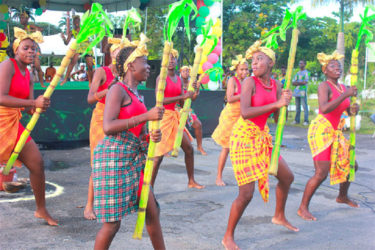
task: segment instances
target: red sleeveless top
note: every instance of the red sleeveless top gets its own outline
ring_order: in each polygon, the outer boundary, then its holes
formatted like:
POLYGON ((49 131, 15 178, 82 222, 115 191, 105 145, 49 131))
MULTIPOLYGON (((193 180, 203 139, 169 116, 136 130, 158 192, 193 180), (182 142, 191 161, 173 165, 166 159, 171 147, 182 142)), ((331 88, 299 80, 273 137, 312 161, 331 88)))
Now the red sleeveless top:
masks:
MULTIPOLYGON (((272 87, 271 91, 267 91, 263 86, 261 82, 257 77, 253 76, 252 77, 255 83, 255 93, 251 98, 251 106, 255 107, 264 106, 277 101, 277 87, 276 83, 274 79, 270 79, 270 83, 272 87)), ((273 110, 253 118, 248 119, 257 125, 261 130, 264 130, 264 127, 270 114, 274 112, 274 110, 273 110)))
POLYGON ((241 92, 241 84, 238 78, 234 76, 235 77, 233 77, 236 83, 237 87, 237 92, 234 93, 234 95, 239 95, 241 92))
MULTIPOLYGON (((166 85, 164 93, 164 97, 175 97, 181 95, 182 87, 181 81, 180 77, 176 75, 177 81, 178 82, 173 82, 169 76, 167 76, 166 81, 166 85)), ((175 103, 171 103, 163 105, 165 109, 170 110, 175 110, 175 107, 177 102, 173 102, 175 103)))
MULTIPOLYGON (((131 102, 130 103, 126 105, 121 107, 120 112, 118 116, 118 119, 129 119, 134 116, 140 115, 147 112, 147 109, 143 102, 141 102, 133 92, 129 90, 127 86, 124 84, 120 82, 116 83, 118 84, 124 88, 127 93, 131 98, 131 102)), ((139 137, 140 134, 142 130, 142 128, 145 123, 142 123, 133 128, 128 129, 128 131, 133 133, 135 136, 139 137)))
MULTIPOLYGON (((334 110, 329 113, 325 114, 322 113, 320 109, 319 110, 319 114, 323 115, 332 125, 335 130, 336 130, 340 122, 341 116, 344 111, 350 106, 350 100, 351 99, 347 98, 337 106, 334 110)), ((330 102, 338 98, 341 94, 337 89, 336 87, 332 85, 333 84, 328 81, 326 81, 328 85, 329 85, 332 92, 332 96, 329 100, 329 102, 330 102)), ((343 93, 346 89, 343 84, 339 84, 343 90, 343 93)))
MULTIPOLYGON (((112 72, 109 67, 101 67, 104 69, 106 76, 106 82, 104 84, 100 85, 97 91, 98 92, 102 91, 103 90, 108 89, 109 84, 113 81, 114 77, 113 73, 112 72)), ((98 102, 105 104, 105 96, 98 102)))
POLYGON ((22 74, 18 67, 16 60, 12 58, 9 59, 13 62, 15 72, 12 78, 11 83, 8 94, 10 96, 22 99, 27 99, 29 98, 30 90, 30 74, 27 68, 25 70, 25 75, 22 74))

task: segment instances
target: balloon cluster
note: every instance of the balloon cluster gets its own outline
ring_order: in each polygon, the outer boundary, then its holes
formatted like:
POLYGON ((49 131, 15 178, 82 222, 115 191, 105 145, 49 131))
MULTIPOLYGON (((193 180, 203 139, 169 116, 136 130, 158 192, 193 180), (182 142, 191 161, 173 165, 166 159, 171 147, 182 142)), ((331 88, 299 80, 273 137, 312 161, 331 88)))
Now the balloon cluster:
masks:
POLYGON ((6 52, 6 48, 9 46, 9 42, 6 33, 4 32, 7 26, 7 24, 6 22, 9 18, 8 6, 5 4, 0 4, 0 62, 4 61, 6 58, 7 57, 6 52))
POLYGON ((221 15, 221 6, 220 1, 214 0, 197 0, 197 4, 199 16, 196 19, 197 37, 196 39, 198 46, 206 39, 207 39, 203 46, 203 50, 202 57, 199 68, 198 73, 201 74, 206 73, 207 75, 202 78, 201 82, 204 88, 212 90, 216 90, 219 86, 218 81, 221 77, 220 75, 216 73, 220 69, 222 69, 222 66, 219 61, 219 57, 222 52, 222 48, 221 41, 220 37, 222 36, 221 21, 220 17, 221 15), (209 35, 204 33, 208 25, 209 27, 209 35), (208 71, 212 73, 207 73, 207 71, 214 68, 218 70, 208 71))
POLYGON ((35 9, 35 15, 38 16, 42 15, 46 10, 46 0, 36 0, 32 2, 31 7, 35 9))

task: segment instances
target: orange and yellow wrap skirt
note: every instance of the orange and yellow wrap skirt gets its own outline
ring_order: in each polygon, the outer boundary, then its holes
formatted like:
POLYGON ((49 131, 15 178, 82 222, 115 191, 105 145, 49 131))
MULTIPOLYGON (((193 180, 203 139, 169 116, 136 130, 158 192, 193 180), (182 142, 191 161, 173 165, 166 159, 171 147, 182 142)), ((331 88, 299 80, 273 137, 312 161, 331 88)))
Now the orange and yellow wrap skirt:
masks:
POLYGON ((93 111, 91 120, 90 125, 89 137, 90 145, 90 161, 92 166, 93 158, 93 153, 95 148, 99 142, 103 139, 105 135, 103 129, 103 120, 104 110, 105 104, 102 103, 98 101, 93 111))

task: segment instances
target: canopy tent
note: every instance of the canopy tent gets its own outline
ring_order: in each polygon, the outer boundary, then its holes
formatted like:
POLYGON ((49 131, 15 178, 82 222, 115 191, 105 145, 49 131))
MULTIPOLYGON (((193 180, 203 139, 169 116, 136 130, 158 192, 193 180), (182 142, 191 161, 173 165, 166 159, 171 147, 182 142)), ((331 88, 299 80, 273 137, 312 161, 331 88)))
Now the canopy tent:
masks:
MULTIPOLYGON (((105 10, 109 12, 113 12, 127 10, 133 7, 138 8, 140 5, 140 0, 100 0, 96 1, 84 0, 46 0, 46 9, 50 10, 61 11, 65 11, 70 10, 73 8, 78 12, 85 12, 86 10, 84 7, 84 5, 89 3, 96 2, 101 4, 105 10)), ((31 7, 33 2, 40 2, 37 0, 3 0, 2 3, 14 7, 18 7, 22 5, 24 6, 31 7)), ((169 4, 174 2, 177 0, 149 0, 148 6, 152 7, 153 6, 159 6, 169 4)))

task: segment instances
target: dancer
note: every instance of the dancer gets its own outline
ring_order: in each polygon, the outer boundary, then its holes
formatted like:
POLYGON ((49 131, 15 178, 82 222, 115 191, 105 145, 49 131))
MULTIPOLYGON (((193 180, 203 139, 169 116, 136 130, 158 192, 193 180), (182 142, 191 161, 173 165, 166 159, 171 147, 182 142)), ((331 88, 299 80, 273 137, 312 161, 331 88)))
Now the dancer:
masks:
MULTIPOLYGON (((232 204, 227 227, 222 243, 226 249, 239 249, 234 240, 234 230, 245 209, 251 200, 255 189, 255 181, 258 181, 258 187, 264 201, 267 202, 269 189, 268 182, 268 169, 272 151, 272 139, 266 122, 271 113, 275 114, 275 121, 278 116, 278 109, 289 104, 292 95, 290 90, 282 90, 280 84, 270 77, 275 61, 275 54, 271 49, 259 46, 262 42, 258 41, 247 50, 246 57, 248 59, 252 58, 252 69, 255 76, 246 78, 243 82, 242 86, 240 102, 241 110, 241 116, 234 126, 232 132, 230 139, 230 155, 234 172, 239 188, 239 194, 232 204)), ((275 213, 272 219, 272 223, 282 225, 293 231, 298 231, 298 229, 290 224, 285 217, 285 206, 290 186, 293 181, 294 177, 292 173, 284 159, 280 156, 278 173, 276 177, 279 181, 276 188, 276 206, 275 213)))
MULTIPOLYGON (((21 23, 23 29, 29 34, 33 32, 39 31, 41 32, 44 30, 43 29, 33 24, 29 24, 30 12, 27 10, 23 10, 20 16, 20 25, 21 23)), ((46 87, 44 84, 43 76, 43 72, 41 68, 39 55, 40 56, 41 55, 41 51, 37 43, 36 46, 36 55, 34 58, 33 64, 38 74, 38 78, 42 88, 46 87)))
MULTIPOLYGON (((350 106, 350 101, 349 97, 358 95, 356 86, 347 87, 337 82, 342 73, 341 65, 338 60, 344 57, 336 52, 331 55, 327 55, 323 53, 318 53, 318 59, 322 66, 322 70, 326 77, 326 81, 320 84, 318 90, 319 114, 313 121, 310 126, 308 132, 308 139, 314 161, 315 173, 313 177, 307 182, 301 203, 297 214, 306 220, 317 220, 309 211, 308 207, 311 199, 316 190, 330 173, 330 184, 332 185, 340 183, 339 193, 336 202, 347 204, 352 207, 358 207, 358 204, 348 198, 348 191, 350 183, 347 180, 350 169, 349 163, 349 142, 343 135, 340 124, 340 118, 345 109, 350 114, 357 114, 359 109, 357 104, 350 106)), ((357 162, 355 167, 356 171, 358 167, 357 162)))
POLYGON ((241 55, 237 55, 236 60, 232 60, 232 65, 230 70, 236 72, 236 76, 231 77, 228 81, 227 85, 226 96, 227 103, 225 107, 221 113, 219 119, 219 123, 212 135, 212 137, 216 143, 222 146, 222 149, 219 158, 217 171, 216 184, 218 186, 225 186, 226 184, 222 179, 222 175, 223 171, 229 152, 229 141, 233 126, 236 123, 240 116, 240 101, 241 85, 242 81, 246 78, 249 72, 249 67, 247 62, 245 58, 241 55))
MULTIPOLYGON (((141 33, 141 39, 137 47, 126 47, 121 49, 117 57, 117 70, 123 81, 115 84, 110 88, 106 96, 103 124, 103 129, 106 135, 104 139, 98 144, 94 151, 93 167, 94 203, 94 209, 98 222, 103 222, 103 226, 97 234, 94 249, 108 249, 121 224, 122 217, 138 211, 138 198, 141 188, 140 180, 146 157, 147 147, 145 122, 152 120, 161 120, 163 113, 163 108, 154 108, 148 111, 137 91, 137 87, 140 82, 146 80, 149 74, 150 67, 147 63, 148 52, 145 43, 148 39, 141 33)), ((165 249, 164 241, 159 220, 159 213, 156 200, 151 189, 149 195, 146 216, 146 227, 154 249, 165 249)), ((150 139, 156 142, 161 140, 161 132, 158 130, 151 133, 150 139)))
MULTIPOLYGON (((188 115, 187 124, 188 126, 194 128, 195 135, 197 142, 197 150, 203 155, 207 155, 207 154, 203 148, 202 141, 203 134, 202 131, 202 124, 198 117, 195 113, 193 109, 192 108, 188 115)), ((190 74, 191 68, 188 66, 182 66, 180 70, 180 76, 183 83, 184 92, 187 92, 189 82, 190 78, 190 74)), ((199 94, 199 86, 195 86, 195 91, 193 97, 192 96, 192 101, 196 100, 199 94)), ((178 103, 179 108, 181 109, 181 105, 180 107, 178 103)))
MULTIPOLYGON (((70 23, 69 12, 68 10, 67 25, 67 39, 63 33, 61 33, 61 36, 63 40, 65 45, 68 45, 72 38, 73 37, 76 39, 77 36, 80 31, 80 16, 76 15, 73 18, 73 30, 70 30, 70 23)), ((60 85, 64 85, 68 80, 73 69, 73 68, 77 63, 81 54, 84 53, 89 45, 89 40, 78 45, 76 51, 77 52, 73 57, 68 67, 64 78, 60 85)), ((90 51, 85 55, 85 59, 87 68, 87 73, 89 84, 91 84, 93 76, 93 62, 92 51, 90 51)))
MULTIPOLYGON (((93 152, 95 148, 99 141, 103 139, 105 135, 103 129, 103 116, 105 104, 105 97, 108 91, 109 86, 117 79, 114 79, 118 76, 116 68, 116 57, 120 49, 120 44, 113 44, 110 48, 110 55, 112 62, 108 67, 102 67, 97 69, 94 74, 93 81, 90 87, 88 95, 87 100, 89 104, 96 104, 96 105, 93 111, 90 126, 90 160, 91 158, 90 164, 92 167, 93 157, 93 152)), ((88 191, 87 203, 85 207, 84 214, 84 218, 91 220, 97 219, 93 210, 93 198, 94 200, 93 189, 92 176, 90 175, 88 191)))
MULTIPOLYGON (((183 101, 188 98, 193 98, 194 92, 189 92, 184 93, 181 80, 175 71, 178 56, 178 52, 173 49, 170 58, 168 68, 168 72, 166 80, 166 85, 164 93, 164 103, 165 113, 161 122, 160 128, 162 132, 162 137, 161 142, 156 145, 155 154, 153 175, 152 176, 151 185, 154 186, 159 167, 163 159, 163 156, 172 150, 177 132, 179 123, 179 112, 175 110, 176 105, 179 101, 182 108, 183 104, 183 101)), ((200 189, 205 187, 196 182, 194 178, 194 150, 191 144, 191 138, 185 129, 183 136, 181 146, 185 154, 185 162, 188 178, 188 187, 200 189)), ((157 76, 156 82, 158 85, 160 76, 157 76)), ((157 85, 155 89, 157 91, 157 85)))
MULTIPOLYGON (((16 144, 25 128, 20 123, 22 109, 31 113, 35 112, 35 108, 41 108, 43 113, 50 105, 50 100, 41 96, 34 99, 33 83, 30 79, 30 74, 26 66, 32 64, 36 54, 36 42, 43 42, 43 37, 39 31, 29 34, 23 30, 15 27, 14 32, 16 40, 7 49, 7 53, 10 59, 5 61, 0 64, 0 152, 0 164, 6 164, 16 144)), ((45 178, 43 161, 42 156, 36 144, 32 138, 28 137, 25 145, 19 155, 16 166, 21 166, 21 162, 27 167, 30 173, 30 180, 36 203, 36 210, 34 214, 35 217, 44 219, 48 224, 54 226, 58 225, 57 221, 51 217, 46 208, 45 199, 45 178)))

